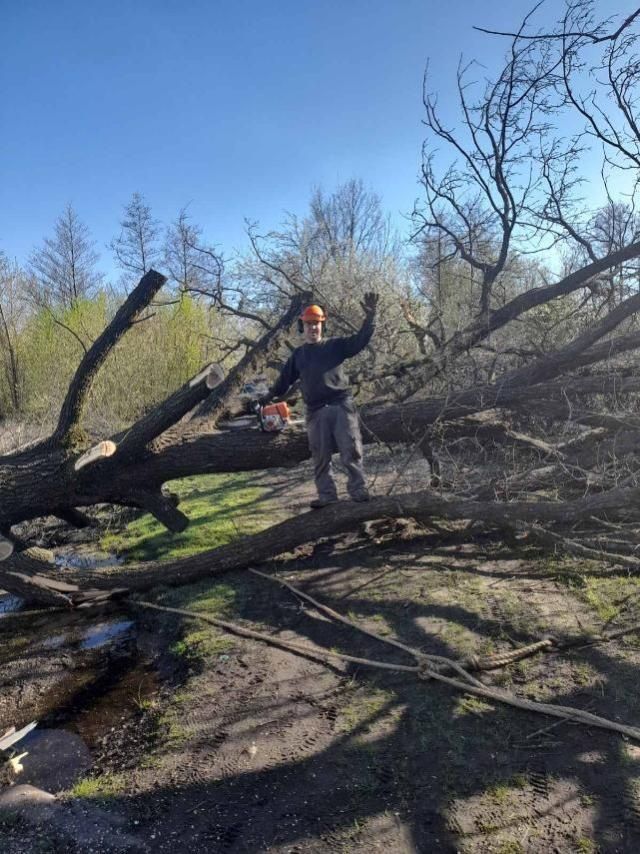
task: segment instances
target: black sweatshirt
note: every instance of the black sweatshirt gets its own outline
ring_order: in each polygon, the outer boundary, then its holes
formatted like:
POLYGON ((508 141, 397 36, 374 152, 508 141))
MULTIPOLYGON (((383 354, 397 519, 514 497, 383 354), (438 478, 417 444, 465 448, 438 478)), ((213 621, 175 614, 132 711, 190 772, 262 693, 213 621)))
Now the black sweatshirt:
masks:
POLYGON ((296 380, 300 379, 301 389, 307 411, 312 412, 326 405, 350 399, 351 395, 342 366, 345 360, 358 354, 369 342, 373 334, 375 325, 375 315, 367 315, 359 331, 353 335, 346 337, 331 338, 315 344, 307 343, 295 349, 285 364, 277 380, 270 390, 270 397, 282 397, 296 380))

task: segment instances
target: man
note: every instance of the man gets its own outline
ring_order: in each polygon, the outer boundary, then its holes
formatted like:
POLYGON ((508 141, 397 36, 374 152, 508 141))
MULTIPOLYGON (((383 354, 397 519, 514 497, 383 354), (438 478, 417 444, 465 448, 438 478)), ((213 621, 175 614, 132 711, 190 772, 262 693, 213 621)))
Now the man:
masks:
POLYGON ((273 398, 283 397, 294 382, 300 378, 301 390, 306 409, 306 420, 309 443, 314 463, 315 482, 318 495, 309 505, 316 510, 337 501, 337 491, 331 468, 331 458, 334 451, 338 450, 348 475, 348 491, 351 498, 359 502, 369 500, 362 464, 362 444, 357 412, 341 365, 345 360, 358 354, 369 342, 373 334, 378 296, 373 293, 366 293, 362 305, 366 317, 360 329, 355 335, 322 340, 326 315, 319 305, 309 305, 301 315, 300 324, 306 342, 294 350, 268 394, 260 401, 263 405, 273 398))

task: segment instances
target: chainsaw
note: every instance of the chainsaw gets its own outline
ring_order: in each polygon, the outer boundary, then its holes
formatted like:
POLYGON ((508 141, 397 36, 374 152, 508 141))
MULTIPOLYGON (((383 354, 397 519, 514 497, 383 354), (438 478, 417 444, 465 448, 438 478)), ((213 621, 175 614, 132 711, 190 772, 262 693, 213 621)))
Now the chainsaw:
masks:
POLYGON ((256 401, 253 406, 258 419, 260 429, 265 432, 280 432, 284 430, 291 421, 291 413, 287 402, 280 402, 263 406, 256 401))
POLYGON ((258 399, 245 399, 245 415, 233 417, 229 420, 219 422, 218 427, 222 429, 248 429, 257 427, 264 432, 277 433, 281 432, 291 425, 304 424, 304 419, 291 417, 293 414, 287 402, 280 402, 271 404, 261 405, 258 399))

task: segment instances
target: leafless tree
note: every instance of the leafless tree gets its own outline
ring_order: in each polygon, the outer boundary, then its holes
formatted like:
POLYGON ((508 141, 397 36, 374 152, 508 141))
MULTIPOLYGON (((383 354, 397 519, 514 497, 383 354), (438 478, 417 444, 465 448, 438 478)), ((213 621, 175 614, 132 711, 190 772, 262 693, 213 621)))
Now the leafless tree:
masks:
POLYGON ((33 251, 30 258, 29 267, 36 284, 36 296, 41 303, 71 307, 80 299, 92 296, 102 282, 103 276, 97 269, 98 255, 95 251, 87 226, 81 221, 69 202, 55 224, 53 237, 45 238, 42 246, 33 251))
POLYGON ((122 219, 120 223, 120 235, 113 239, 109 245, 119 266, 123 271, 127 280, 132 279, 136 280, 159 262, 160 254, 159 238, 160 234, 160 222, 153 217, 150 207, 140 193, 134 192, 129 202, 125 205, 122 219))
POLYGON ((269 300, 273 309, 280 311, 293 294, 306 291, 329 312, 329 335, 351 334, 357 327, 360 301, 366 290, 376 290, 380 295, 378 346, 367 350, 352 367, 352 378, 358 387, 367 385, 367 396, 383 392, 384 381, 369 389, 368 378, 376 367, 396 363, 415 356, 417 351, 413 337, 402 319, 402 303, 409 290, 409 270, 399 240, 383 211, 380 198, 359 180, 353 179, 339 186, 331 194, 316 188, 311 197, 308 211, 305 216, 288 215, 280 230, 260 234, 256 225, 250 225, 248 231, 253 254, 240 265, 239 274, 245 283, 249 283, 257 303, 269 300))
POLYGON ((26 284, 24 275, 17 264, 9 262, 5 254, 0 252, 0 351, 2 355, 3 369, 7 388, 13 411, 19 412, 22 404, 23 376, 18 340, 18 336, 27 314, 26 284))

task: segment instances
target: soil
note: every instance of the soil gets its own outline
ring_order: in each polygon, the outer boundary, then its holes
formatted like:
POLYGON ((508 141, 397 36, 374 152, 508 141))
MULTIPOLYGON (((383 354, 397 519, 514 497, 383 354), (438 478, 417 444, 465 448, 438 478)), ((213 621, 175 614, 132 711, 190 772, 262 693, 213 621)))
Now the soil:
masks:
MULTIPOLYGON (((38 718, 36 733, 61 733, 80 738, 87 752, 49 740, 52 769, 29 765, 0 792, 0 849, 6 852, 47 851, 83 852, 195 850, 217 852, 457 852, 634 852, 640 850, 640 747, 612 733, 484 702, 412 675, 340 663, 336 667, 235 636, 196 655, 177 655, 175 641, 194 628, 192 621, 133 608, 93 614, 0 617, 0 730, 38 718), (25 782, 57 794, 55 802, 25 807, 1 801, 25 782), (92 793, 72 787, 87 774, 104 785, 92 793), (91 648, 85 640, 100 622, 108 640, 91 648)), ((281 577, 367 628, 426 651, 461 658, 472 653, 503 652, 549 635, 564 638, 600 631, 606 618, 597 585, 602 567, 561 563, 538 555, 513 554, 495 537, 458 545, 454 534, 383 520, 349 535, 313 544, 259 569, 281 577)), ((635 634, 616 642, 543 655, 482 675, 482 680, 524 697, 582 708, 628 724, 638 723, 640 648, 635 634)), ((289 591, 244 571, 219 581, 237 590, 234 608, 223 616, 279 638, 389 662, 412 663, 401 652, 318 614, 289 591)), ((270 487, 268 500, 297 513, 311 495, 307 470, 262 474, 270 487)), ((636 581, 621 577, 610 592, 620 613, 610 627, 634 620, 636 581)), ((394 484, 396 477, 428 477, 417 464, 376 471, 376 458, 370 465, 379 492, 394 484)), ((201 625, 217 639, 222 633, 201 625)))

